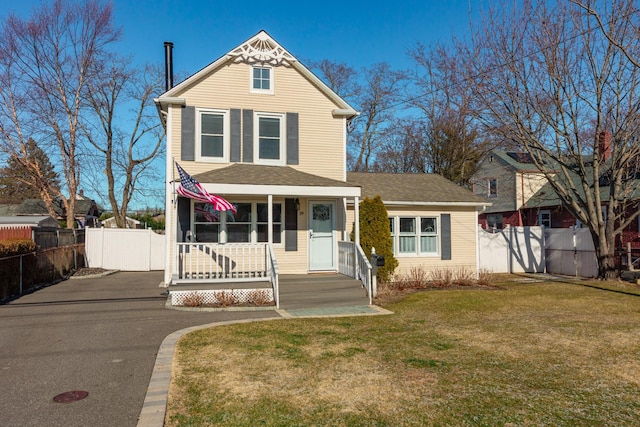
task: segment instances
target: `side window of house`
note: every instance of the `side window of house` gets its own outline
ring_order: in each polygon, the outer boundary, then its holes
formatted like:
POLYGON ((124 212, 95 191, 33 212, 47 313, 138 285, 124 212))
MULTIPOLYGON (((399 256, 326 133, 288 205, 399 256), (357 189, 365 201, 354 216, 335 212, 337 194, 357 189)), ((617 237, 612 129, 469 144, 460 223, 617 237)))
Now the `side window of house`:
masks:
MULTIPOLYGON (((235 203, 237 213, 214 211, 210 204, 194 202, 194 229, 197 242, 244 243, 268 242, 268 203, 235 203)), ((273 203, 273 243, 279 245, 282 241, 282 203, 273 203)))
MULTIPOLYGON (((268 242, 268 204, 264 203, 257 203, 257 242, 268 242)), ((274 203, 272 212, 273 220, 273 243, 281 243, 282 235, 282 205, 280 204, 274 203)))
POLYGON ((503 228, 503 219, 502 214, 489 214, 491 215, 487 215, 487 224, 489 229, 498 230, 503 228))
POLYGON ((273 94, 273 70, 271 67, 261 66, 252 66, 251 69, 251 92, 258 93, 264 93, 273 94))
POLYGON ((194 205, 194 229, 196 237, 196 241, 201 242, 219 242, 221 219, 221 213, 213 210, 211 204, 196 202, 194 205))
POLYGON ((197 159, 201 161, 228 161, 229 135, 228 112, 221 110, 198 110, 197 119, 197 125, 198 137, 196 147, 197 159))
POLYGON ((438 238, 437 218, 433 217, 428 217, 426 218, 421 218, 420 251, 422 253, 438 253, 438 238))
POLYGON ((550 210, 543 210, 539 212, 539 225, 543 226, 547 228, 551 228, 551 217, 550 210))
POLYGON ((492 198, 497 197, 497 180, 493 178, 488 180, 488 197, 492 198))
POLYGON ((285 122, 285 118, 283 114, 269 113, 256 113, 255 116, 257 125, 255 131, 256 135, 254 140, 256 145, 254 152, 257 153, 256 163, 271 165, 284 165, 284 160, 285 122))
POLYGON ((431 255, 438 254, 439 249, 438 244, 439 238, 438 221, 438 217, 393 217, 389 219, 393 250, 394 254, 403 255, 431 255))

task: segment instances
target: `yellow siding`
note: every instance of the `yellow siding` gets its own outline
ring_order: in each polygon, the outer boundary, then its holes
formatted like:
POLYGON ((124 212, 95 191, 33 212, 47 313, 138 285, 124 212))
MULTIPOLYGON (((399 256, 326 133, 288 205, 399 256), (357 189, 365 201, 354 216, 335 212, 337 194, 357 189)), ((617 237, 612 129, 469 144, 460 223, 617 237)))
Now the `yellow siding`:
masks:
POLYGON ((517 175, 517 178, 521 180, 517 185, 518 199, 517 206, 519 210, 523 205, 526 205, 530 198, 548 182, 544 175, 540 173, 523 173, 517 175))
MULTIPOLYGON (((396 255, 399 265, 394 274, 407 274, 414 267, 422 266, 427 271, 440 268, 454 269, 465 268, 476 272, 476 241, 477 235, 476 216, 474 208, 445 207, 426 207, 422 208, 416 207, 406 208, 387 206, 388 216, 439 216, 444 213, 449 213, 451 217, 451 241, 452 255, 451 260, 441 260, 439 256, 416 256, 396 255)), ((354 222, 354 211, 352 205, 347 212, 347 228, 354 222)))
MULTIPOLYGON (((295 112, 299 114, 299 165, 291 166, 301 171, 333 179, 344 180, 345 163, 344 158, 344 119, 334 118, 332 112, 337 106, 316 87, 293 68, 281 66, 274 68, 274 94, 258 94, 250 92, 249 84, 250 66, 246 64, 230 64, 219 69, 214 73, 176 96, 186 99, 186 105, 204 108, 229 109, 251 109, 257 112, 273 112, 278 113, 295 112)), ((181 162, 189 173, 196 174, 227 166, 230 163, 211 163, 181 162)), ((176 117, 171 138, 173 152, 176 159, 180 160, 180 119, 176 117)))

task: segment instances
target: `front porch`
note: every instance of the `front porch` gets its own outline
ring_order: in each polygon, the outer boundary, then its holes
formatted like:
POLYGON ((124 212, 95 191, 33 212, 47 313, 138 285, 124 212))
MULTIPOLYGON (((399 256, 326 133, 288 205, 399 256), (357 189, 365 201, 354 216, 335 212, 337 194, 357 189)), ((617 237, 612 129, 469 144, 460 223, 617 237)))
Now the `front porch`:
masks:
POLYGON ((178 243, 176 249, 175 271, 169 289, 177 304, 189 293, 199 293, 206 296, 206 302, 213 302, 220 296, 231 298, 239 302, 247 302, 254 298, 264 299, 266 296, 275 303, 276 309, 281 307, 281 294, 287 299, 286 303, 295 305, 297 301, 312 301, 333 305, 350 305, 357 288, 367 304, 372 304, 372 298, 376 293, 371 266, 358 243, 341 241, 338 246, 338 268, 336 272, 300 274, 280 274, 272 245, 268 244, 226 244, 204 243, 178 243))
MULTIPOLYGON (((280 309, 289 310, 322 309, 338 307, 366 306, 370 304, 368 294, 361 281, 349 277, 338 273, 329 273, 325 274, 291 275, 279 275, 280 309)), ((230 283, 194 283, 190 284, 171 285, 168 291, 221 291, 229 288, 230 283)), ((269 282, 241 282, 233 283, 233 290, 264 289, 270 289, 269 282)))

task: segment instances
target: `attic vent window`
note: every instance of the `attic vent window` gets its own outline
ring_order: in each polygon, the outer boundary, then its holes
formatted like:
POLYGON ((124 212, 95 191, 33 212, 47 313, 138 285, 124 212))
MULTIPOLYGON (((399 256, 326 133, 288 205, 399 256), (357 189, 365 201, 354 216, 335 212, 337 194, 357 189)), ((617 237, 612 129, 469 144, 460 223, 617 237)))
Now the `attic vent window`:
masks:
POLYGON ((251 92, 258 93, 264 93, 273 94, 273 70, 271 67, 251 66, 251 92))

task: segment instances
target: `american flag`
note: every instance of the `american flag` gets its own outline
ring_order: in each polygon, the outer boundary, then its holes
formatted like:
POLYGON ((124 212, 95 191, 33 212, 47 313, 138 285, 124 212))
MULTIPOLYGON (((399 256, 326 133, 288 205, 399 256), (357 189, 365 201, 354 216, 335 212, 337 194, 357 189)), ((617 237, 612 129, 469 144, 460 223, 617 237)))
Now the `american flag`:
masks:
POLYGON ((209 203, 213 205, 214 210, 219 211, 227 211, 229 210, 236 213, 236 207, 223 198, 219 196, 209 194, 202 186, 201 184, 180 167, 180 166, 176 161, 176 166, 180 176, 180 184, 175 192, 185 197, 197 200, 202 202, 209 203))

